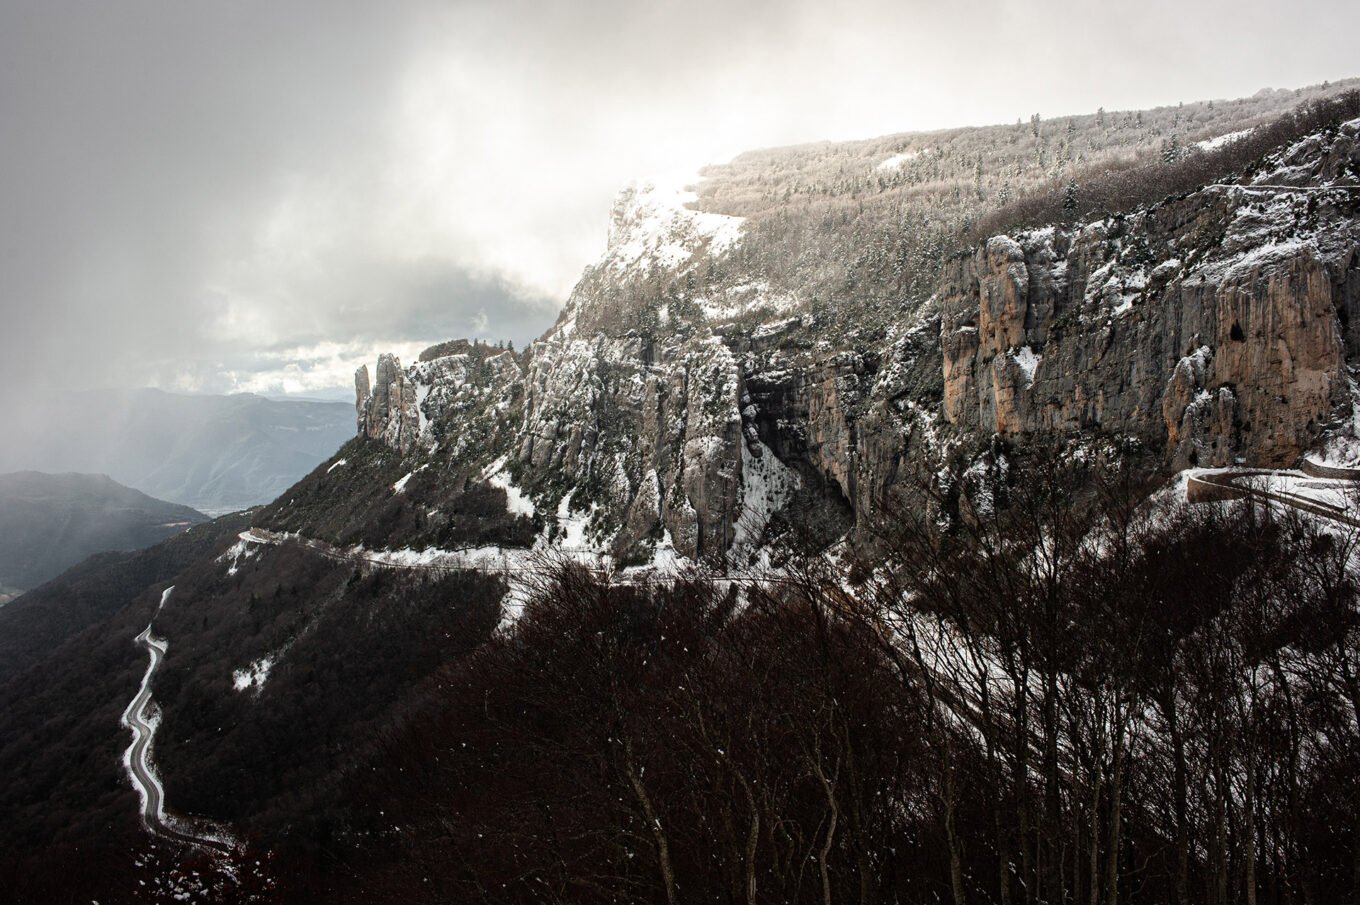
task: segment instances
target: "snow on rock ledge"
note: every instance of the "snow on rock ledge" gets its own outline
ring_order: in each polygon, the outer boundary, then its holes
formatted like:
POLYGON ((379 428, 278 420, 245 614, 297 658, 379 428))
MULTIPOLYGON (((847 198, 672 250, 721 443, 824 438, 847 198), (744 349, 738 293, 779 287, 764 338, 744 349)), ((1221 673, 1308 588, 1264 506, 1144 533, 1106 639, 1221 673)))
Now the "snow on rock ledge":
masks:
POLYGON ((638 182, 621 192, 613 206, 607 252, 599 265, 617 272, 645 265, 674 269, 685 263, 706 245, 710 254, 716 256, 728 252, 741 238, 743 218, 692 210, 687 205, 697 200, 697 195, 683 186, 700 181, 696 174, 691 179, 638 182))

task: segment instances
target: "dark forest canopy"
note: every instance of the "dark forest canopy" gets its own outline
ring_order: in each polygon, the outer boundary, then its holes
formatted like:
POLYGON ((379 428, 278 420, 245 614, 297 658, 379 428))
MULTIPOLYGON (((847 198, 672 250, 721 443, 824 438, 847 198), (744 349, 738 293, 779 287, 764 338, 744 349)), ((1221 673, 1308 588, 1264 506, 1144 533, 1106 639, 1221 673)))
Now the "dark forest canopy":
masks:
POLYGON ((447 661, 338 783, 339 806, 301 830, 258 839, 275 850, 282 901, 695 902, 1341 902, 1355 899, 1360 779, 1356 534, 1246 504, 1191 509, 1146 502, 1127 477, 1035 458, 1024 465, 1024 480, 960 475, 950 494, 902 500, 878 531, 884 561, 872 571, 808 563, 783 582, 741 586, 703 575, 645 586, 617 586, 569 564, 546 575, 515 628, 447 661))

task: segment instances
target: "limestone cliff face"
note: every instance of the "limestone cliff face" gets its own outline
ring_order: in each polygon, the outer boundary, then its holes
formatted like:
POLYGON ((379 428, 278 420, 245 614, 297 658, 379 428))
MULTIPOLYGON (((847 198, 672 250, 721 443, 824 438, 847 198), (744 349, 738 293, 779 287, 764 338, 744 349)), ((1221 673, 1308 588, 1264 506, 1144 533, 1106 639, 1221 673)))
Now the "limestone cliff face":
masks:
MULTIPOLYGON (((1307 191, 1252 185, 1213 187, 1133 215, 1077 227, 995 238, 956 264, 940 293, 945 418, 958 429, 1013 438, 1084 430, 1124 434, 1161 450, 1173 465, 1225 465, 1239 459, 1262 465, 1292 465, 1349 396, 1345 339, 1349 313, 1357 306, 1353 273, 1360 240, 1353 189, 1307 191)), ((1331 152, 1351 155, 1355 137, 1341 135, 1331 152)))
POLYGON ((740 219, 693 211, 681 196, 640 187, 620 198, 606 255, 583 278, 557 325, 521 354, 458 343, 436 346, 405 372, 391 356, 381 357, 371 390, 366 367, 356 376, 360 431, 409 457, 483 478, 492 466, 506 469, 541 512, 584 521, 587 543, 626 562, 645 557, 659 544, 696 559, 739 566, 783 525, 831 539, 866 521, 897 485, 933 479, 946 456, 972 456, 997 441, 1132 439, 1168 465, 1291 465, 1351 404, 1347 359, 1360 354, 1360 124, 1351 122, 1338 133, 1302 142, 1238 185, 1218 185, 1113 219, 992 238, 951 262, 930 301, 883 312, 893 324, 886 340, 861 349, 831 333, 837 321, 815 306, 770 290, 756 266, 731 254, 745 239, 740 219))
POLYGON ((375 379, 371 388, 366 364, 356 372, 356 404, 360 434, 382 441, 402 452, 409 452, 417 442, 420 420, 415 385, 408 381, 398 359, 390 354, 383 354, 378 359, 375 379))
POLYGON ((516 456, 532 483, 557 484, 562 492, 585 489, 606 520, 624 524, 611 546, 620 556, 667 531, 677 551, 694 558, 720 559, 731 544, 742 503, 742 375, 730 350, 714 338, 704 342, 668 344, 659 354, 632 337, 613 339, 598 335, 590 340, 549 338, 535 345, 527 382, 523 425, 516 456))
POLYGON ((367 365, 365 364, 355 371, 357 429, 358 435, 367 435, 366 427, 367 423, 368 407, 371 397, 371 384, 367 365))

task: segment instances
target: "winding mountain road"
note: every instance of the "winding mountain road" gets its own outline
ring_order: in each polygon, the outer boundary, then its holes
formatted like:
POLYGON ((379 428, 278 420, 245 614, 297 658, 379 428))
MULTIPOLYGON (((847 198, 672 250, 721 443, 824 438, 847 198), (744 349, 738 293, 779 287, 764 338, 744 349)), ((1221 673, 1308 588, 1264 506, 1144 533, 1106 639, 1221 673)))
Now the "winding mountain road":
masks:
MULTIPOLYGON (((430 552, 408 556, 411 551, 388 551, 339 548, 327 542, 293 533, 280 533, 257 527, 252 527, 239 533, 239 539, 247 543, 269 546, 294 543, 328 559, 392 570, 420 572, 433 575, 446 575, 462 571, 501 575, 512 579, 550 575, 557 564, 568 561, 613 584, 628 585, 687 580, 694 575, 683 566, 613 568, 608 555, 587 549, 474 547, 430 552)), ((698 575, 713 583, 743 585, 784 584, 798 585, 802 582, 774 571, 763 573, 714 572, 700 568, 698 575)))
MULTIPOLYGON (((132 732, 133 740, 124 753, 124 764, 131 782, 141 798, 141 818, 148 831, 167 839, 222 853, 232 852, 234 846, 224 834, 202 835, 186 831, 166 814, 164 788, 150 760, 150 749, 154 738, 157 722, 148 717, 147 711, 151 701, 151 681, 167 650, 167 642, 152 635, 151 623, 133 640, 148 651, 149 663, 137 693, 123 713, 121 723, 132 732)), ((164 590, 157 612, 164 606, 174 588, 164 590)))
POLYGON ((1354 507, 1354 492, 1360 485, 1360 470, 1327 466, 1306 460, 1297 471, 1258 469, 1226 469, 1204 470, 1189 476, 1186 482, 1186 500, 1190 503, 1222 502, 1236 499, 1253 498, 1282 505, 1344 525, 1360 528, 1360 515, 1354 507), (1330 491, 1329 495, 1306 495, 1297 491, 1304 488, 1314 491, 1330 491))

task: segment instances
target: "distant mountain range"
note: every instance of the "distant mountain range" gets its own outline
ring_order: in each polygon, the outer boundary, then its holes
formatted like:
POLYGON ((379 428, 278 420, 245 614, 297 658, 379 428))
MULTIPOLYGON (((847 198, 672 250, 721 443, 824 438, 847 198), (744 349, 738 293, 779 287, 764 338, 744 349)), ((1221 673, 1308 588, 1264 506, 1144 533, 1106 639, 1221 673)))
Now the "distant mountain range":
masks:
POLYGON ((28 471, 0 475, 0 596, 0 603, 15 593, 39 585, 97 552, 130 551, 148 547, 209 519, 192 508, 159 500, 120 484, 105 475, 79 474, 50 474, 28 471))
POLYGON ((273 400, 251 394, 188 396, 147 389, 57 393, 25 406, 7 423, 7 439, 0 447, 0 472, 34 469, 43 471, 101 473, 155 497, 190 506, 214 515, 272 500, 332 453, 354 433, 353 407, 343 403, 273 400))

